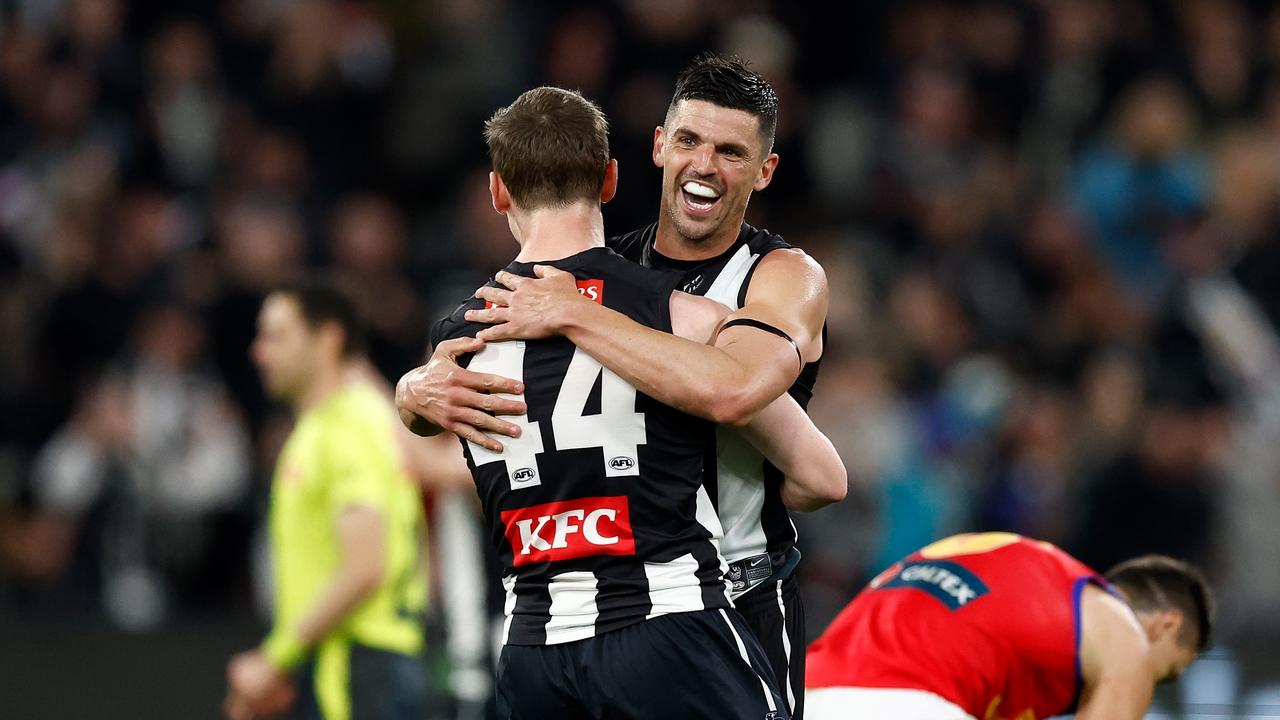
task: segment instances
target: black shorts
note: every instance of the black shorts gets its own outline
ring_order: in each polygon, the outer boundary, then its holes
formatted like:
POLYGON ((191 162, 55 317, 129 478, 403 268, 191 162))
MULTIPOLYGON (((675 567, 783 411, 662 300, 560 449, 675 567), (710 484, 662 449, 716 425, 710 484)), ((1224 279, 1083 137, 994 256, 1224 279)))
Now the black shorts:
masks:
POLYGON ((789 573, 784 579, 770 579, 735 599, 735 605, 762 647, 773 671, 777 684, 794 720, 799 720, 803 717, 806 635, 804 612, 795 576, 789 573))
POLYGON ((732 608, 662 615, 605 634, 569 643, 539 646, 508 645, 502 649, 497 672, 497 716, 517 720, 551 718, 558 720, 625 719, 783 720, 789 716, 775 686, 764 654, 738 613, 732 608))
POLYGON ((333 714, 343 714, 343 707, 351 720, 422 720, 427 710, 427 680, 424 666, 419 658, 352 643, 345 643, 323 652, 346 653, 346 663, 337 660, 338 673, 317 672, 317 658, 312 658, 299 667, 295 675, 297 686, 297 701, 287 717, 291 720, 326 720, 324 694, 333 714))

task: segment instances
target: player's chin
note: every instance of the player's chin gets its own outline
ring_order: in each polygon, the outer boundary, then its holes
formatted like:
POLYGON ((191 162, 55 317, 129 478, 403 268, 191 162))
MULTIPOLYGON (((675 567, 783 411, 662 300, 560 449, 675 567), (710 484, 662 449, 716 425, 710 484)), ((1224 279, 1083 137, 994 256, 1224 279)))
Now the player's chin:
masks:
POLYGON ((720 227, 721 219, 718 215, 710 216, 692 216, 682 211, 676 218, 677 229, 681 236, 691 241, 700 241, 712 236, 720 227))

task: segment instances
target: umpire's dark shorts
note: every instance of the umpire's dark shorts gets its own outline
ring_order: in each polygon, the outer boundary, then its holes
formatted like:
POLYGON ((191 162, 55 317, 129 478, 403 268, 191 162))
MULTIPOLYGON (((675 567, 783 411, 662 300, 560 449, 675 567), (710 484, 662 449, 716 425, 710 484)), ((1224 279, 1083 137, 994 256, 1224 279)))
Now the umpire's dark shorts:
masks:
POLYGON ((805 617, 793 571, 799 558, 799 552, 793 549, 781 577, 772 577, 735 599, 734 603, 748 626, 759 641, 773 671, 779 690, 794 720, 803 718, 806 638, 805 617))
POLYGON ((508 645, 502 649, 497 671, 498 717, 519 720, 550 718, 558 720, 612 719, 675 720, 782 720, 789 717, 761 648, 737 612, 731 608, 661 615, 602 635, 568 643, 540 646, 508 645))
POLYGON ((427 692, 426 672, 420 658, 374 648, 350 642, 326 644, 322 651, 298 668, 295 678, 297 685, 297 702, 287 717, 291 720, 421 720, 426 714, 427 692))

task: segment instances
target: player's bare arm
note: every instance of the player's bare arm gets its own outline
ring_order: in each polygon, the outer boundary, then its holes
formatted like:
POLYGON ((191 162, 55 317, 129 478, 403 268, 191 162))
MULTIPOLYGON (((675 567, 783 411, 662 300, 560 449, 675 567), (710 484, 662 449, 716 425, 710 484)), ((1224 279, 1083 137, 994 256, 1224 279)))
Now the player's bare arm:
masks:
MULTIPOLYGON (((810 417, 789 394, 783 393, 755 417, 743 430, 749 442, 784 475, 780 490, 782 501, 789 509, 808 512, 816 510, 843 499, 848 491, 847 470, 832 443, 813 423, 810 417)), ((727 308, 710 299, 681 292, 674 292, 671 299, 672 330, 675 335, 696 342, 709 343, 714 341, 729 313, 727 308)))
POLYGON ((429 436, 447 430, 469 441, 495 452, 502 452, 502 444, 486 433, 517 437, 521 433, 519 427, 496 416, 521 415, 527 411, 524 402, 505 396, 523 393, 523 383, 496 375, 472 372, 460 366, 457 361, 460 356, 478 351, 485 342, 472 338, 459 338, 439 343, 427 363, 408 372, 397 383, 395 397, 396 406, 403 424, 416 435, 429 436))
POLYGON ((1147 636, 1133 612, 1124 602, 1098 587, 1090 585, 1083 589, 1081 600, 1081 625, 1080 660, 1084 686, 1076 717, 1080 720, 1141 720, 1150 704, 1156 679, 1156 670, 1152 667, 1147 636))
POLYGON ((744 425, 795 381, 804 364, 821 355, 821 329, 827 306, 826 279, 818 264, 799 251, 776 251, 761 261, 744 307, 728 318, 756 321, 725 328, 710 347, 641 326, 616 312, 579 296, 571 275, 549 268, 536 267, 537 279, 500 273, 495 279, 506 288, 486 287, 476 293, 496 307, 468 312, 467 320, 495 324, 478 335, 484 340, 529 339, 562 335, 646 394, 683 411, 724 424, 744 425))

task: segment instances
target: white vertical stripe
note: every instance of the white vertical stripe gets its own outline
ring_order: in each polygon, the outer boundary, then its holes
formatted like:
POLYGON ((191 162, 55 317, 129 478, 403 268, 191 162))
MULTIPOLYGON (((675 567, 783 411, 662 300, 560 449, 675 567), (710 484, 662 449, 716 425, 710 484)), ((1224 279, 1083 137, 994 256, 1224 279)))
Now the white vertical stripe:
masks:
POLYGON ((738 302, 739 290, 748 272, 754 265, 760 255, 752 254, 748 245, 743 245, 726 263, 704 295, 725 305, 733 311, 740 309, 738 302))
POLYGON ((549 609, 550 618, 545 628, 548 643, 570 642, 593 636, 595 632, 595 623, 599 614, 596 602, 598 578, 592 573, 587 571, 570 571, 553 576, 547 586, 551 601, 549 609))
POLYGON ((776 710, 772 695, 765 680, 756 669, 752 666, 744 643, 737 632, 724 609, 720 609, 719 612, 729 629, 735 640, 741 657, 746 662, 748 666, 757 676, 760 681, 768 707, 771 712, 776 710))
POLYGON ((509 575, 504 577, 502 581, 506 594, 504 606, 504 621, 501 640, 503 646, 508 642, 511 625, 516 602, 515 586, 518 578, 514 575, 509 575))
POLYGON ((790 711, 796 707, 794 690, 792 686, 791 669, 791 645, 786 625, 786 612, 782 592, 783 580, 778 580, 777 585, 777 597, 781 620, 780 624, 786 671, 781 683, 785 686, 790 711))
POLYGON ((721 542, 724 532, 720 519, 705 487, 699 486, 696 493, 696 520, 708 531, 711 536, 710 540, 716 552, 719 569, 727 598, 731 593, 732 584, 727 577, 728 565, 725 557, 721 549, 721 542))
POLYGON ((692 554, 687 553, 670 561, 662 563, 646 562, 644 568, 649 586, 649 598, 653 606, 646 620, 663 614, 705 610, 700 581, 697 575, 699 564, 692 554))
POLYGON ((725 559, 732 562, 766 552, 768 540, 762 521, 762 512, 766 493, 763 478, 763 457, 736 428, 716 426, 718 511, 724 534, 720 546, 725 559))

